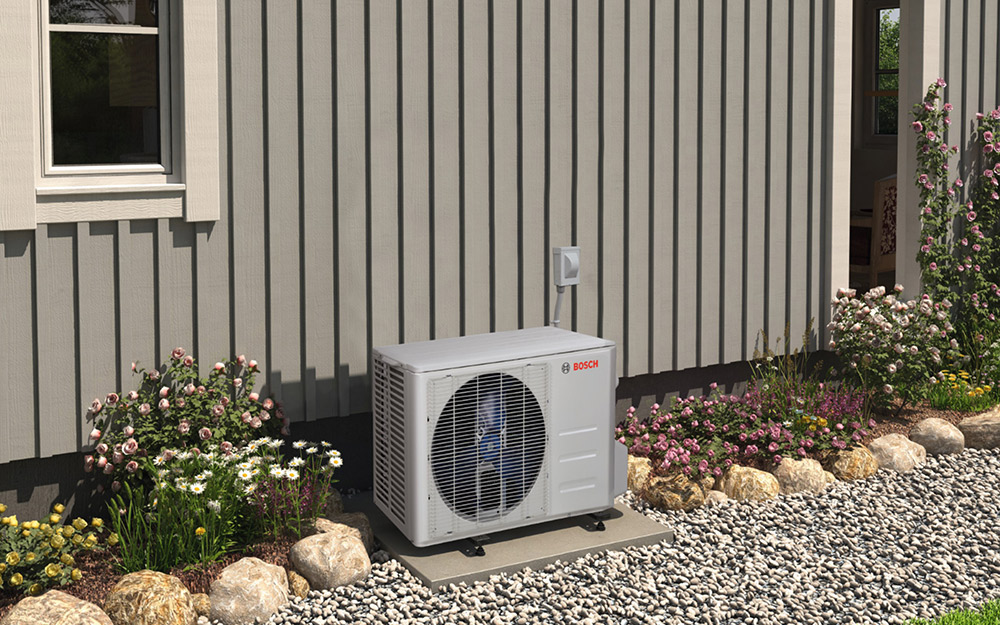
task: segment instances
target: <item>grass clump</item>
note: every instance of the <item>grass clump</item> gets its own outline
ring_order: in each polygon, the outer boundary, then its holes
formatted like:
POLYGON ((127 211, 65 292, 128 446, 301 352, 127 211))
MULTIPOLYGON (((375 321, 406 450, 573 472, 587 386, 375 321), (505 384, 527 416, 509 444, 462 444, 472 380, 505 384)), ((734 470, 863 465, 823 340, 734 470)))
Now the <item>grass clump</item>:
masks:
POLYGON ((1000 600, 994 600, 983 605, 979 611, 969 610, 961 610, 946 614, 934 620, 918 619, 907 620, 906 625, 1000 625, 1000 600))

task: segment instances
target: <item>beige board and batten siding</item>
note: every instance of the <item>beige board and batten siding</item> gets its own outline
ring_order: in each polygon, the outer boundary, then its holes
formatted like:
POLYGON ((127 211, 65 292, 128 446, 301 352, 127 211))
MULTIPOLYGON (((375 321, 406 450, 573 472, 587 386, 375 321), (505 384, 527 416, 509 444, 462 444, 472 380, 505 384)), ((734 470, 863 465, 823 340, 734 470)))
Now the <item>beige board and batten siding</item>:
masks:
POLYGON ((95 396, 132 387, 131 360, 150 366, 180 344, 206 364, 242 352, 264 364, 262 377, 295 421, 366 412, 370 408, 369 349, 376 345, 545 325, 554 307, 550 247, 575 244, 583 247, 583 282, 565 299, 562 326, 616 341, 619 374, 628 376, 743 360, 752 355, 761 328, 776 336, 788 321, 796 338, 812 317, 821 329, 827 320, 830 289, 840 280, 836 257, 844 229, 833 213, 845 198, 832 183, 846 159, 834 149, 844 114, 835 103, 834 51, 844 47, 842 3, 819 0, 706 0, 702 2, 579 0, 240 2, 220 2, 223 185, 220 221, 198 224, 172 219, 41 225, 34 231, 0 233, 0 376, 5 388, 0 407, 0 463, 79 450, 87 440, 86 407, 95 396))

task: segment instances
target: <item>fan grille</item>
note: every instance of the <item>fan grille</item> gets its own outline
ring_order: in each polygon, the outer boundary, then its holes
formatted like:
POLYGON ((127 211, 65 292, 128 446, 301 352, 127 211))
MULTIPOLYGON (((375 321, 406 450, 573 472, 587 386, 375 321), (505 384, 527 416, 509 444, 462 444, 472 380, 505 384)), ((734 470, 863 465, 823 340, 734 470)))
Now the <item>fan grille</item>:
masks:
MULTIPOLYGON (((529 366, 511 372, 492 372, 465 378, 449 377, 433 382, 430 397, 432 413, 437 415, 431 434, 430 471, 438 493, 450 511, 462 519, 480 525, 501 521, 519 507, 532 490, 542 469, 546 449, 547 437, 543 407, 547 402, 547 367, 529 366), (546 395, 538 399, 522 378, 546 395)), ((522 517, 530 514, 528 507, 520 506, 522 517)))

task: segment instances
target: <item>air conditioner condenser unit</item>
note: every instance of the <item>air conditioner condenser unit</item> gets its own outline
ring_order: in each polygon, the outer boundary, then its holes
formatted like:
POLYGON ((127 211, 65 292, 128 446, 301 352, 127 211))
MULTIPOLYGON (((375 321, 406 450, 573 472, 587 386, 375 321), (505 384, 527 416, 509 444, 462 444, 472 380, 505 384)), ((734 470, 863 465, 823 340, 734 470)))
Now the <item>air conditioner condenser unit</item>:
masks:
POLYGON ((374 473, 374 502, 411 542, 420 547, 477 536, 564 517, 600 512, 613 506, 615 497, 625 491, 628 450, 613 439, 616 378, 615 343, 553 327, 545 327, 375 348, 373 352, 374 473))

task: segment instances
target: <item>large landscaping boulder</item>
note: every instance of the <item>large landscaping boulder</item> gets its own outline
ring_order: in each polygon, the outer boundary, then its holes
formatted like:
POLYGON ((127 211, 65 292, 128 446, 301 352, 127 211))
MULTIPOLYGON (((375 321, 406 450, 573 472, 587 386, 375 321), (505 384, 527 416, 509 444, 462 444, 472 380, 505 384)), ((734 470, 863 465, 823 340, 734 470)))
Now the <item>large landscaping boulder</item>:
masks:
POLYGON ((723 492, 716 490, 709 490, 705 495, 705 500, 704 505, 709 506, 729 501, 729 497, 723 492))
POLYGON ((927 418, 919 422, 912 427, 909 433, 910 440, 924 447, 927 453, 933 456, 958 453, 962 452, 965 446, 965 437, 961 430, 954 425, 940 418, 927 418))
POLYGON ((652 463, 648 458, 628 455, 627 480, 627 486, 630 491, 638 494, 642 493, 645 487, 652 469, 652 463))
POLYGON ((831 472, 836 479, 847 481, 866 479, 876 473, 879 467, 878 462, 866 447, 860 445, 848 450, 841 450, 825 457, 825 468, 831 472))
POLYGON ((723 482, 723 490, 728 497, 740 501, 759 501, 773 499, 779 494, 780 488, 777 478, 770 473, 753 468, 733 465, 726 472, 723 482))
POLYGON ((175 577, 162 573, 149 570, 144 570, 125 575, 106 596, 104 610, 115 625, 195 625, 197 621, 197 614, 194 608, 191 594, 181 581, 175 577))
POLYGON ((307 580, 313 590, 324 590, 352 584, 367 577, 371 571, 371 562, 364 544, 360 539, 349 533, 323 532, 302 539, 293 545, 289 554, 289 559, 295 570, 307 580))
POLYGON ((664 509, 689 511, 702 506, 705 501, 704 489, 698 482, 692 481, 682 474, 676 473, 665 476, 654 476, 649 478, 642 496, 654 507, 664 509))
POLYGON ((785 459, 772 471, 778 482, 780 493, 784 495, 802 492, 819 493, 827 486, 827 480, 822 467, 819 462, 813 459, 785 459))
POLYGON ((211 605, 210 618, 226 625, 243 625, 258 619, 265 621, 289 601, 287 577, 283 567, 270 564, 253 557, 245 557, 223 569, 220 575, 211 585, 210 595, 211 605))
POLYGON ((39 596, 24 598, 18 602, 4 618, 0 621, 0 625, 114 625, 109 616, 94 604, 57 590, 50 590, 39 596))
POLYGON ((867 447, 878 463, 879 468, 901 472, 908 472, 926 461, 926 451, 923 446, 898 433, 892 433, 880 437, 870 442, 867 447))
POLYGON ((992 449, 1000 447, 1000 406, 983 414, 967 418, 960 422, 957 426, 964 436, 965 447, 976 449, 992 449))
POLYGON ((375 543, 374 534, 368 517, 362 512, 348 512, 330 516, 328 520, 334 524, 346 528, 345 530, 335 529, 335 531, 349 531, 356 534, 361 540, 369 554, 373 553, 375 549, 375 543))

